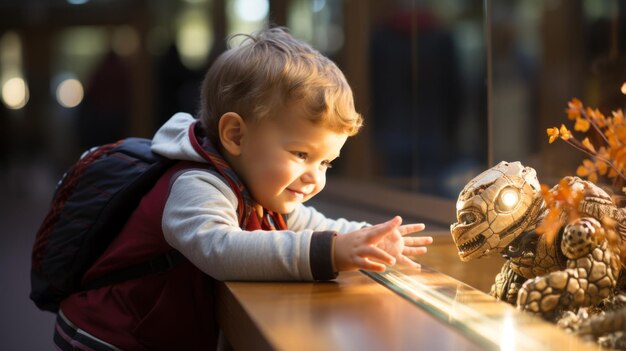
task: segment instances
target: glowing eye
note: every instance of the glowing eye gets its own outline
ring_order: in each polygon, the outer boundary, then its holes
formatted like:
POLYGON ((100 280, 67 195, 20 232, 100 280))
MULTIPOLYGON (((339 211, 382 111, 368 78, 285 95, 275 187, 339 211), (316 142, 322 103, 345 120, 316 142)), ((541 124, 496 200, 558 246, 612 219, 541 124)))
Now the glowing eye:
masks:
POLYGON ((517 205, 519 201, 519 194, 517 190, 513 188, 506 188, 500 193, 498 201, 499 209, 506 211, 513 209, 517 205))

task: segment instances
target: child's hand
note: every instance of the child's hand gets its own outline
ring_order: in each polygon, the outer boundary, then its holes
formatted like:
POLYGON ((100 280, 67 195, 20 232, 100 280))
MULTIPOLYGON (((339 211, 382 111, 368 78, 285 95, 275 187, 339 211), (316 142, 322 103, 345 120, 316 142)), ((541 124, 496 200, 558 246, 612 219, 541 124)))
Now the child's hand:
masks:
POLYGON ((402 219, 397 216, 390 221, 342 235, 336 236, 334 250, 335 268, 339 271, 347 271, 361 269, 381 272, 385 270, 385 265, 393 265, 397 262, 417 267, 417 264, 405 256, 410 255, 422 254, 426 252, 426 247, 418 247, 432 242, 432 237, 414 238, 403 238, 404 235, 425 229, 423 224, 415 224, 400 226, 402 219))
MULTIPOLYGON (((421 231, 425 228, 424 224, 420 223, 418 224, 410 224, 399 226, 390 234, 384 237, 377 245, 377 246, 396 258, 397 263, 416 268, 420 265, 408 257, 424 254, 428 251, 424 245, 432 244, 434 238, 430 237, 405 237, 405 235, 421 231)), ((402 220, 400 217, 396 217, 392 220, 398 220, 400 225, 402 220)))

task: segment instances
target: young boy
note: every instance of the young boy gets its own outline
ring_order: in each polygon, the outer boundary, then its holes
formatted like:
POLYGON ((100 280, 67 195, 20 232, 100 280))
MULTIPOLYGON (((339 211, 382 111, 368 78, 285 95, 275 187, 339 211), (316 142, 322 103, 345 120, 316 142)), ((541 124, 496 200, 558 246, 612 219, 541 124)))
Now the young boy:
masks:
POLYGON ((272 28, 248 36, 242 45, 224 52, 210 68, 203 84, 199 120, 185 113, 175 114, 156 134, 151 145, 154 152, 180 161, 169 170, 143 199, 120 234, 84 277, 87 282, 114 270, 149 260, 174 249, 183 254, 187 260, 162 274, 148 276, 74 294, 61 303, 54 341, 61 350, 76 348, 146 350, 215 349, 218 329, 214 320, 213 280, 281 281, 294 280, 331 280, 340 272, 360 269, 378 271, 397 263, 417 266, 407 257, 425 253, 432 237, 407 237, 403 235, 424 229, 423 224, 402 225, 399 216, 379 225, 329 219, 304 203, 324 188, 326 172, 349 136, 356 134, 362 124, 362 118, 354 109, 352 92, 340 70, 329 60, 306 44, 295 39, 282 29, 272 28))

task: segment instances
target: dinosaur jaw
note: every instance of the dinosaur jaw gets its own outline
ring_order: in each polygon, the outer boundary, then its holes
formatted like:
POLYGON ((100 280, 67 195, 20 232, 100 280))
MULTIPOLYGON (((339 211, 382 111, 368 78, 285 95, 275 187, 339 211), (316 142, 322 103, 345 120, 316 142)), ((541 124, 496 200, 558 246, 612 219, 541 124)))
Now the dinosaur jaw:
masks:
POLYGON ((479 234, 468 241, 462 244, 458 245, 458 253, 461 260, 465 262, 470 260, 473 258, 474 254, 478 252, 484 244, 486 240, 485 235, 479 234))
POLYGON ((492 239, 493 233, 489 228, 489 224, 483 220, 479 220, 478 222, 468 223, 463 222, 451 224, 451 231, 454 242, 457 248, 459 257, 464 263, 490 254, 490 249, 492 246, 489 239, 492 239))

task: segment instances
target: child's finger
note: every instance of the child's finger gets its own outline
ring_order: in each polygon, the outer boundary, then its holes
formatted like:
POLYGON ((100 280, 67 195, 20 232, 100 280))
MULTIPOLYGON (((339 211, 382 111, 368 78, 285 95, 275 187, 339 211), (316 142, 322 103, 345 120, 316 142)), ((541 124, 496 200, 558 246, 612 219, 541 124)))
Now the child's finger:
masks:
POLYGON ((406 256, 413 256, 425 254, 427 253, 427 247, 419 246, 421 247, 409 247, 405 246, 403 249, 402 254, 406 256))
POLYGON ((366 237, 366 242, 369 244, 373 244, 377 242, 391 231, 396 228, 401 224, 402 218, 397 216, 388 221, 368 228, 368 233, 366 237))
POLYGON ((354 262, 357 266, 360 269, 369 270, 367 271, 383 272, 386 270, 386 266, 383 264, 375 262, 363 257, 358 257, 354 262))
POLYGON ((421 265, 418 263, 405 256, 400 256, 400 257, 398 260, 398 264, 408 266, 412 268, 421 268, 421 265))
POLYGON ((406 246, 422 246, 431 244, 433 242, 433 238, 430 236, 426 236, 424 237, 405 237, 403 238, 405 247, 406 246))
POLYGON ((359 256, 370 259, 375 259, 382 262, 386 263, 388 265, 394 265, 396 262, 396 258, 391 255, 385 251, 379 248, 372 246, 367 246, 358 252, 359 256))
POLYGON ((418 224, 409 224, 400 226, 398 229, 401 235, 405 235, 421 231, 425 229, 425 224, 421 223, 416 223, 418 224))

